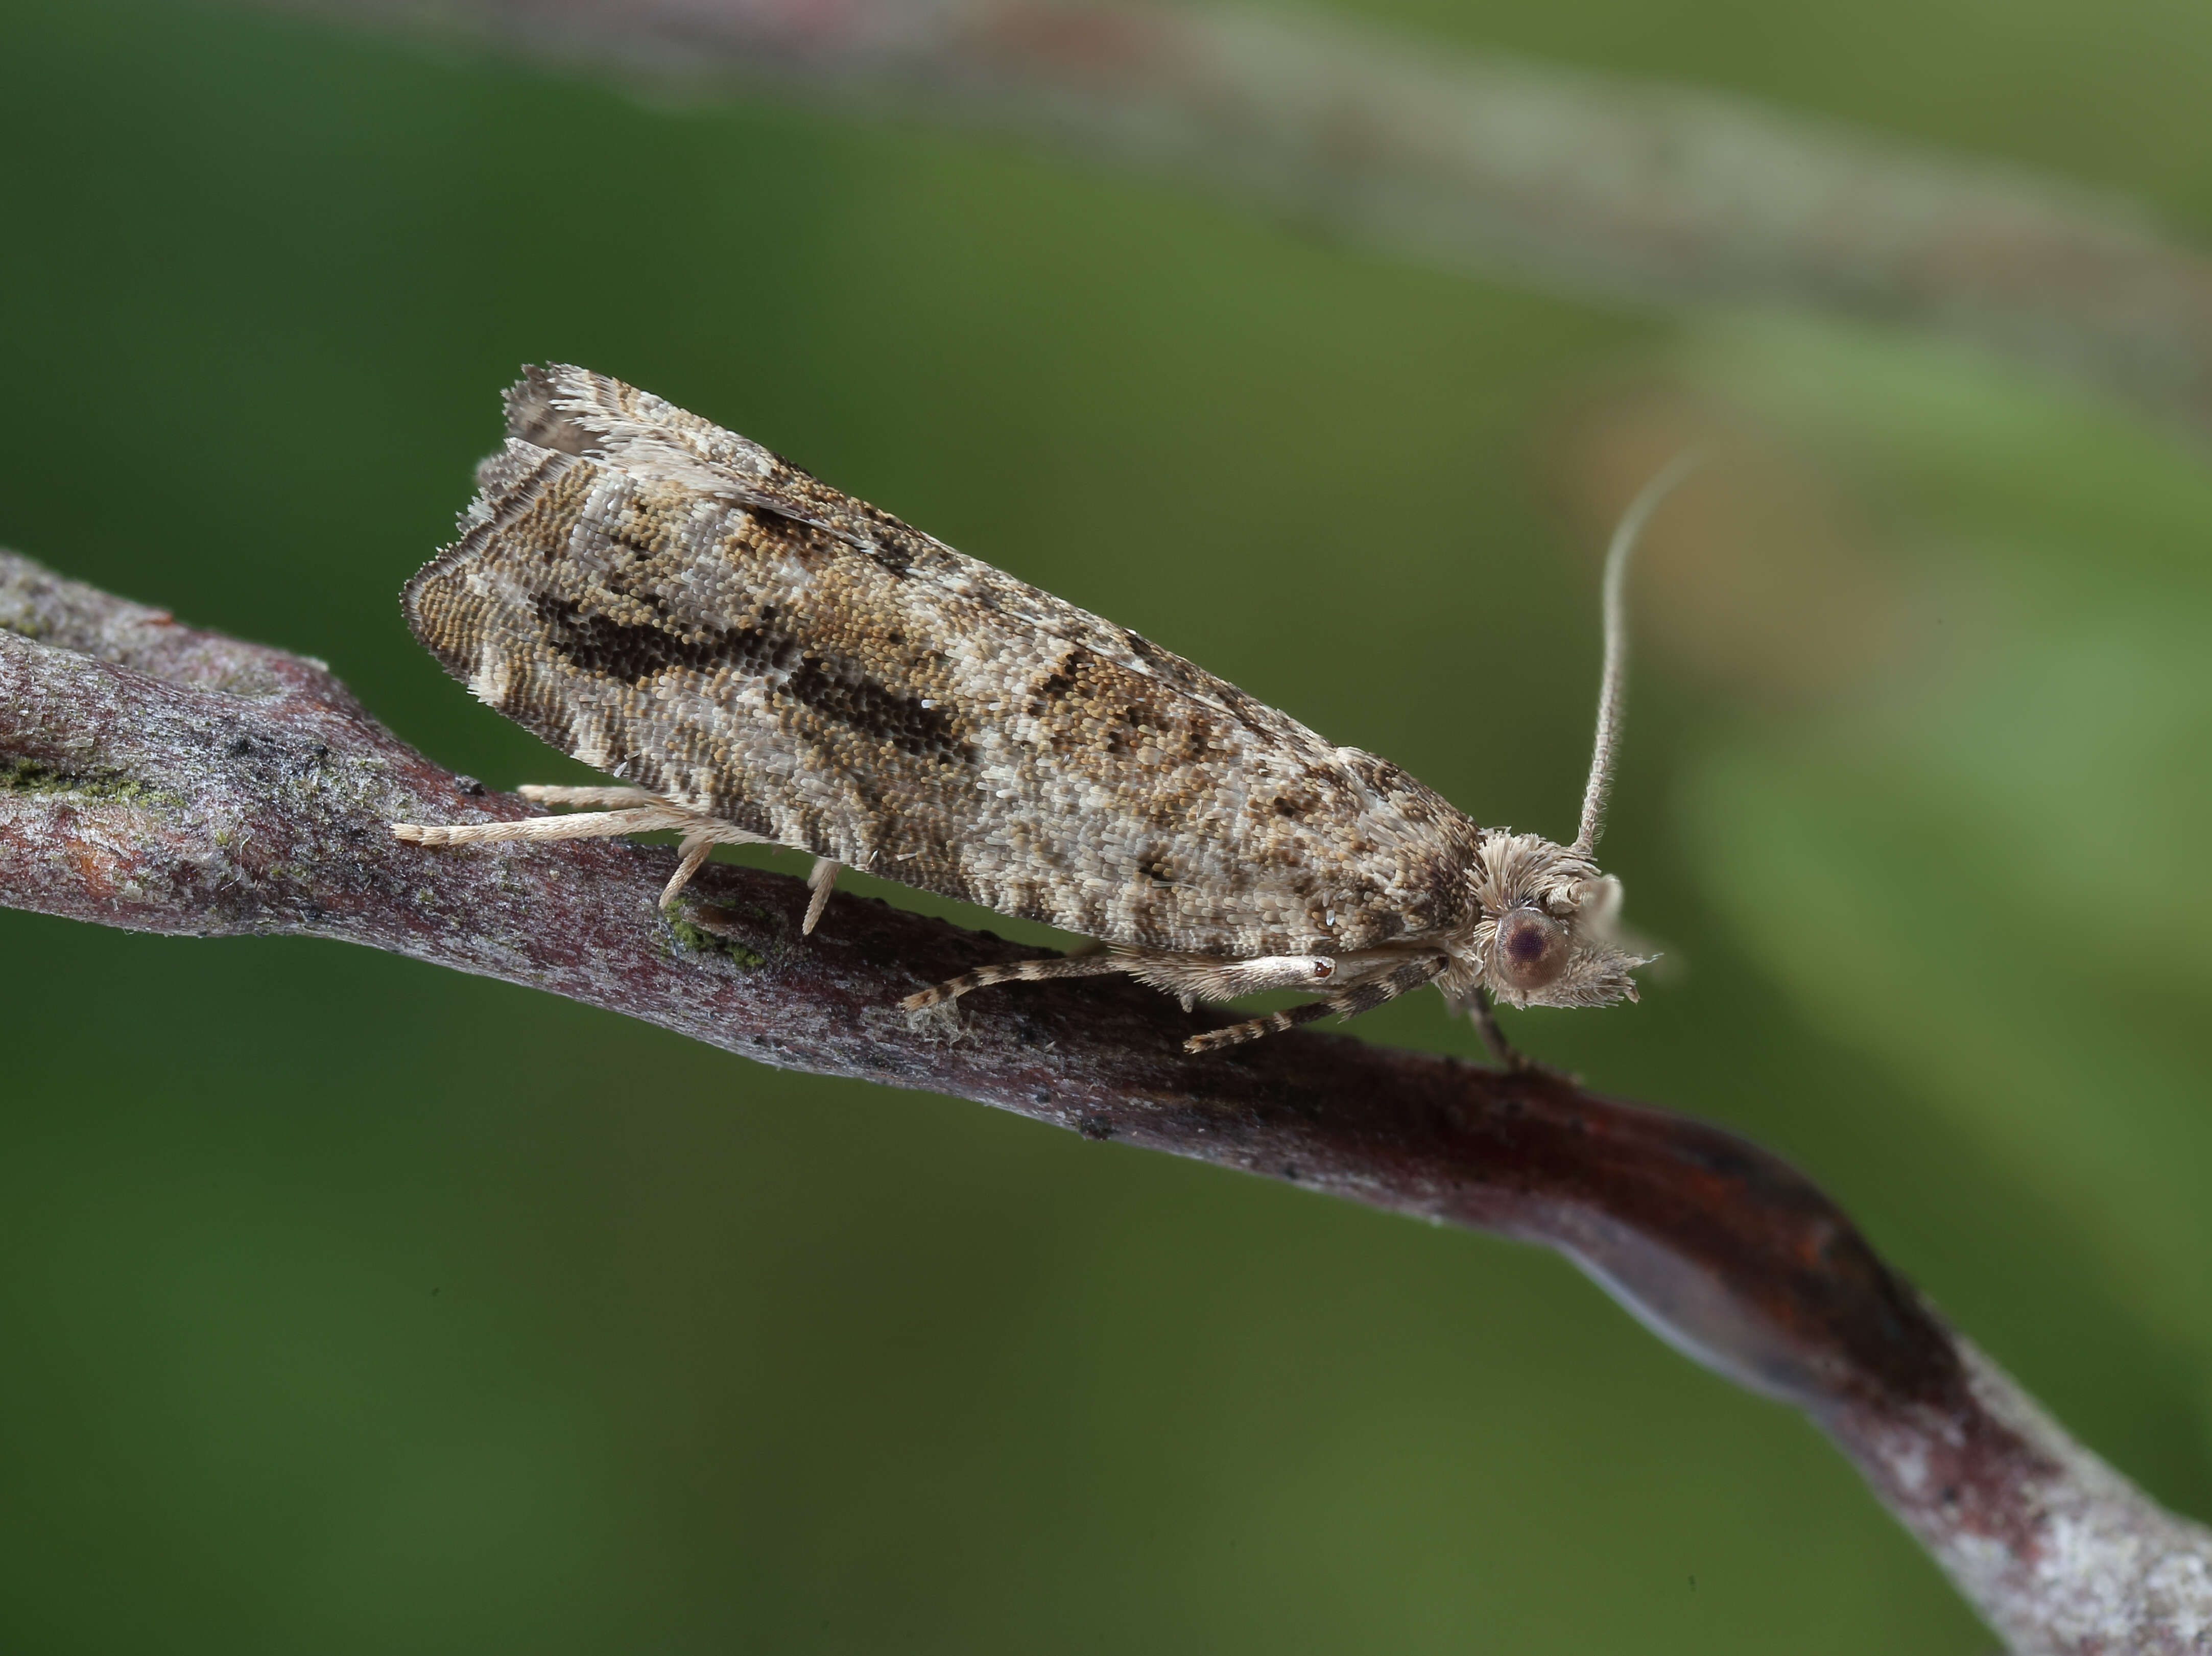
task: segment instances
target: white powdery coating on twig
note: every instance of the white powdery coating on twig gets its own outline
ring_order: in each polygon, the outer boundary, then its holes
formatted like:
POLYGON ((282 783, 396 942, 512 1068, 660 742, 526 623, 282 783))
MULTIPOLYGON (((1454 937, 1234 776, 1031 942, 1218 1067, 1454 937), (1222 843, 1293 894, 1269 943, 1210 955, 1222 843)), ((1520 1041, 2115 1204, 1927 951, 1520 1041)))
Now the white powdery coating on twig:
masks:
POLYGON ((1980 1588, 1968 1586, 2023 1651, 2134 1653, 2194 1652, 2212 1648, 2212 1531, 2166 1512, 2081 1445, 1980 1352, 1961 1342, 1969 1362, 1969 1384, 1986 1410, 2050 1458, 2051 1472, 2028 1479, 2022 1502, 2042 1513, 2040 1540, 2029 1566, 1991 1542, 1960 1546, 1954 1571, 1981 1577, 1980 1588))
POLYGON ((1984 1354, 1954 1334, 1975 1415, 1947 1422, 1919 1410, 1845 1427, 1839 1432, 1899 1515, 2018 1656, 2179 1656, 2212 1650, 2212 1530, 2166 1511, 2070 1436, 1984 1354))

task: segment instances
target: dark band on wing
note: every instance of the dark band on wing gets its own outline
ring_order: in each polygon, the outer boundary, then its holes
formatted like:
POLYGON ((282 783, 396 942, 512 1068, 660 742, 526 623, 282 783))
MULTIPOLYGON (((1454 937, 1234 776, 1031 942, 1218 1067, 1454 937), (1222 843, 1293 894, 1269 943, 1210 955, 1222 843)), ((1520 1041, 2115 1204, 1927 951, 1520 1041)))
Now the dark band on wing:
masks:
POLYGON ((781 674, 781 682, 770 684, 770 695, 787 697, 817 715, 908 753, 972 764, 974 756, 945 709, 880 684, 851 666, 805 649, 796 639, 763 622, 745 626, 697 628, 687 634, 661 622, 631 623, 586 611, 574 600, 544 594, 534 601, 548 650, 586 675, 615 679, 638 689, 675 669, 707 675, 724 669, 758 680, 781 674))
POLYGON ((733 627, 708 626, 694 630, 690 636, 659 621, 640 624, 622 622, 603 613, 587 612, 577 600, 541 594, 533 601, 549 649, 585 674, 615 679, 638 688, 672 669, 708 673, 724 667, 752 678, 796 664, 802 652, 797 641, 763 624, 733 627))

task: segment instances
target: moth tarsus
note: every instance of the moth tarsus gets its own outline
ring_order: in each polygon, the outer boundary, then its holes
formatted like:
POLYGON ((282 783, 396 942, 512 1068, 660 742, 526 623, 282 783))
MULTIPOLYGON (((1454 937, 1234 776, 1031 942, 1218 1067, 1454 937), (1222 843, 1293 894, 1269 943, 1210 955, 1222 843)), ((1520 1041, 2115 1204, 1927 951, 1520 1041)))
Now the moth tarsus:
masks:
POLYGON ((1510 1062, 1489 1004, 1594 1006, 1635 997, 1636 957, 1614 934, 1620 887, 1592 861, 1613 769, 1626 656, 1620 585, 1635 533, 1682 468, 1671 468, 1630 509, 1607 561, 1607 666, 1592 773, 1574 843, 1478 825, 1396 766, 1341 746, 1146 640, 1024 584, 823 484, 754 443, 606 376, 557 366, 530 371, 507 394, 507 441, 483 466, 459 538, 413 578, 404 601, 416 636, 479 697, 621 786, 524 788, 525 796, 575 813, 457 827, 394 825, 399 837, 434 846, 676 831, 679 861, 660 898, 671 905, 717 843, 783 845, 814 855, 802 932, 812 932, 845 865, 1098 940, 1097 952, 981 969, 906 998, 915 1014, 994 984, 1124 973, 1191 1004, 1288 987, 1322 998, 1188 1039, 1194 1052, 1234 1045, 1334 1013, 1350 1017, 1430 982, 1510 1062))

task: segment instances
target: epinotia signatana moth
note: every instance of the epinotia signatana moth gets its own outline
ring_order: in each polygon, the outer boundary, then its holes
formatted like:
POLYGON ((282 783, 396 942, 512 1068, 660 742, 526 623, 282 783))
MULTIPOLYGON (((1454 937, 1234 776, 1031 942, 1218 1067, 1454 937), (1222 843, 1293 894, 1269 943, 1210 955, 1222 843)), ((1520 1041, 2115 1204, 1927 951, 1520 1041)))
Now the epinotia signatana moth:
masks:
POLYGON ((1488 1004, 1596 1006, 1636 996, 1632 955, 1613 932, 1621 888, 1592 861, 1612 775, 1622 680, 1621 568, 1635 533, 1671 476, 1645 491, 1617 533, 1606 577, 1607 661, 1592 772, 1572 844, 1480 826, 1395 765, 1315 733, 1143 638, 1026 585, 823 484, 754 443, 609 377, 561 365, 532 371, 507 394, 507 441, 483 465, 460 536, 409 583, 404 610, 417 637, 484 702, 625 787, 523 788, 534 800, 589 811, 485 826, 394 825, 399 837, 431 845, 679 831, 679 864, 661 899, 671 904, 716 843, 770 843, 812 852, 811 932, 842 865, 1099 940, 1097 952, 982 969, 907 999, 912 1009, 1006 981, 1125 972, 1192 1003, 1288 986, 1327 998, 1189 1039, 1193 1051, 1232 1044, 1332 1012, 1349 1016, 1431 981, 1504 1054, 1488 1004))

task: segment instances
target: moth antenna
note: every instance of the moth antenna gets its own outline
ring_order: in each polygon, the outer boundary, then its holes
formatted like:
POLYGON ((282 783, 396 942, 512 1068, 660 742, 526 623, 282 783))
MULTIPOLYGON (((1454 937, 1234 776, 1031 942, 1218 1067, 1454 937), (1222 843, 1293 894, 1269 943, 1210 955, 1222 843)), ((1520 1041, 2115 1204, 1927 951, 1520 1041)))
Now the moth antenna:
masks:
POLYGON ((1702 456, 1692 450, 1679 455, 1649 481, 1620 517, 1608 548, 1602 579, 1603 666, 1592 762, 1582 806, 1577 835, 1571 849, 1586 855, 1592 852, 1603 830, 1616 767, 1623 716, 1628 657, 1628 630, 1626 607, 1626 578, 1630 558, 1649 520, 1662 502, 1700 462, 1702 456))

